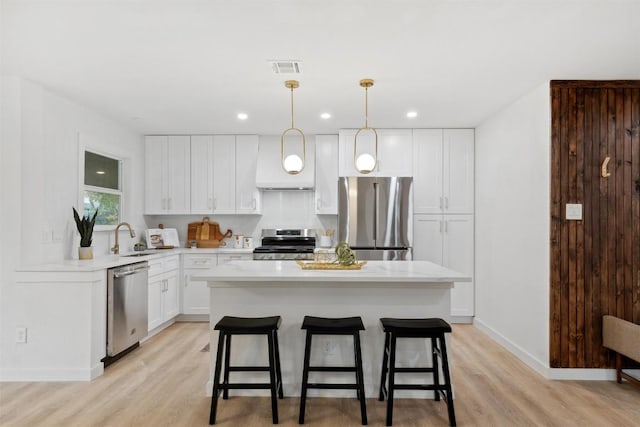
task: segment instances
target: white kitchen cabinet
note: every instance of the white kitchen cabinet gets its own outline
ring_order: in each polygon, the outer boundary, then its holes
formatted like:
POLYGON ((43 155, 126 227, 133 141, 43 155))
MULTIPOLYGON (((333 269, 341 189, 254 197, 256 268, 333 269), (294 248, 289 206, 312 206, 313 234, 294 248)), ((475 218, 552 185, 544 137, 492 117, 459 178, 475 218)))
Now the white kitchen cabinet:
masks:
POLYGON ((338 198, 337 193, 338 177, 339 144, 337 135, 317 135, 315 141, 316 159, 315 174, 316 172, 315 185, 315 214, 323 214, 338 215, 338 198))
POLYGON ((236 152, 235 137, 231 135, 193 135, 191 139, 191 214, 236 214, 236 188, 235 184, 236 152))
POLYGON ((185 254, 183 257, 183 268, 184 276, 182 313, 188 315, 209 315, 209 290, 206 282, 202 281, 193 280, 192 277, 213 274, 212 268, 217 265, 239 260, 252 260, 252 254, 185 254))
POLYGON ((166 257, 149 260, 148 298, 148 331, 152 330, 178 315, 180 310, 179 301, 179 255, 171 255, 166 257))
POLYGON ((472 277, 472 282, 456 282, 451 292, 451 316, 469 317, 474 315, 474 287, 473 283, 474 267, 474 222, 473 215, 445 215, 419 214, 414 216, 414 237, 413 256, 415 260, 424 260, 433 262, 466 274, 472 277))
MULTIPOLYGON (((412 159, 413 155, 412 134, 411 129, 376 129, 378 136, 378 160, 375 170, 368 174, 362 174, 355 169, 354 160, 354 142, 357 129, 344 129, 339 131, 339 176, 380 176, 384 177, 395 176, 413 176, 413 166, 412 159)), ((358 154, 365 152, 374 153, 375 146, 372 142, 368 143, 358 142, 358 154)))
POLYGON ((217 254, 217 265, 220 265, 235 261, 242 261, 253 260, 253 253, 248 253, 244 254, 217 254))
POLYGON ((190 214, 190 136, 146 136, 145 141, 145 214, 190 214))
POLYGON ((474 212, 474 129, 415 129, 413 135, 414 209, 414 213, 470 214, 474 212))
MULTIPOLYGON (((240 214, 261 214, 262 210, 262 203, 261 194, 256 185, 256 172, 258 157, 258 150, 259 140, 257 135, 237 135, 235 138, 235 185, 236 207, 235 213, 240 214)), ((227 179, 232 180, 234 176, 229 176, 227 179)))

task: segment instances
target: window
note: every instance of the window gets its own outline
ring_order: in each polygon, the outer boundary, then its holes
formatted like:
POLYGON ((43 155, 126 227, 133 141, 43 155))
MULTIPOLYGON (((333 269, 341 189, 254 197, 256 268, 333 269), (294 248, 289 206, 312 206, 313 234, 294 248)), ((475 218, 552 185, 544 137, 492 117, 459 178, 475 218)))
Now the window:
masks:
POLYGON ((86 150, 84 150, 83 207, 85 216, 93 214, 97 208, 98 214, 96 220, 96 226, 101 225, 117 225, 120 221, 122 198, 122 160, 86 150))

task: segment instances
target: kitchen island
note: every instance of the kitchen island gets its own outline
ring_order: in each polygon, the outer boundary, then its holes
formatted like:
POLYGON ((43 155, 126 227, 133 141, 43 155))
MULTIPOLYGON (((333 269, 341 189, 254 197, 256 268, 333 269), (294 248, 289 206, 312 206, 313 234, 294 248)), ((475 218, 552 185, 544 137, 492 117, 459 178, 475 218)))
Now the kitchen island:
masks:
MULTIPOLYGON (((378 322, 380 317, 401 317, 412 318, 439 317, 449 321, 450 313, 450 292, 453 282, 471 281, 470 277, 426 261, 370 261, 360 270, 303 270, 293 261, 237 261, 213 268, 214 274, 193 278, 207 282, 210 289, 210 348, 216 350, 218 333, 212 327, 224 316, 256 317, 279 315, 283 317, 279 335, 284 391, 286 396, 299 396, 303 360, 305 336, 300 326, 305 315, 328 317, 362 316, 366 330, 361 333, 365 388, 368 397, 377 396, 384 338, 378 322)), ((353 346, 351 337, 341 336, 314 337, 311 359, 312 365, 353 365, 353 346)), ((235 365, 267 364, 267 343, 263 336, 234 336, 232 347, 232 359, 235 365)), ((419 340, 401 340, 398 344, 398 366, 427 366, 431 364, 427 351, 429 346, 419 340)), ((309 395, 338 396, 352 396, 354 392, 343 390, 310 390, 309 395)), ((347 374, 324 374, 319 381, 337 382, 354 380, 347 374)), ((231 381, 256 381, 259 373, 232 373, 231 381)), ((210 377, 207 386, 207 395, 211 395, 215 351, 210 351, 210 377)), ((260 390, 232 391, 234 394, 265 395, 269 392, 260 390)), ((402 395, 411 396, 414 391, 402 395)))

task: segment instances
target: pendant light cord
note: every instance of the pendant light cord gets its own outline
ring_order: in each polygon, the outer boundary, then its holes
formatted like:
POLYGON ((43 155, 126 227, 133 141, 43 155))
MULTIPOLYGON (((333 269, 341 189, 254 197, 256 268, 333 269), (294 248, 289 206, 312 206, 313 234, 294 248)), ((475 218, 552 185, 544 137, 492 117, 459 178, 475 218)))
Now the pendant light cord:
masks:
POLYGON ((368 87, 365 87, 365 128, 368 128, 368 87))
POLYGON ((294 106, 293 93, 294 89, 292 85, 291 90, 291 128, 294 128, 294 106))

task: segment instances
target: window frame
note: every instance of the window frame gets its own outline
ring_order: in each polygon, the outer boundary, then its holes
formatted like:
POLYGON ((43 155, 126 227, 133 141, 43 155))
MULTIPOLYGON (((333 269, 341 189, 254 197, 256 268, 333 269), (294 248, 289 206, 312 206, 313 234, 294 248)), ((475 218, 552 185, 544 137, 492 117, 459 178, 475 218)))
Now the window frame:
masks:
MULTIPOLYGON (((79 168, 79 174, 78 208, 78 212, 84 212, 84 191, 91 191, 109 194, 115 194, 120 196, 120 203, 118 223, 122 221, 123 216, 126 204, 125 179, 125 169, 127 158, 122 155, 115 152, 111 147, 106 150, 99 148, 94 144, 84 144, 82 141, 82 135, 79 135, 79 156, 78 160, 79 168), (118 176, 119 190, 109 188, 86 185, 84 180, 85 168, 85 153, 86 151, 102 156, 117 160, 119 164, 118 176)), ((95 232, 106 231, 114 231, 118 224, 101 225, 97 224, 93 227, 95 232)))

